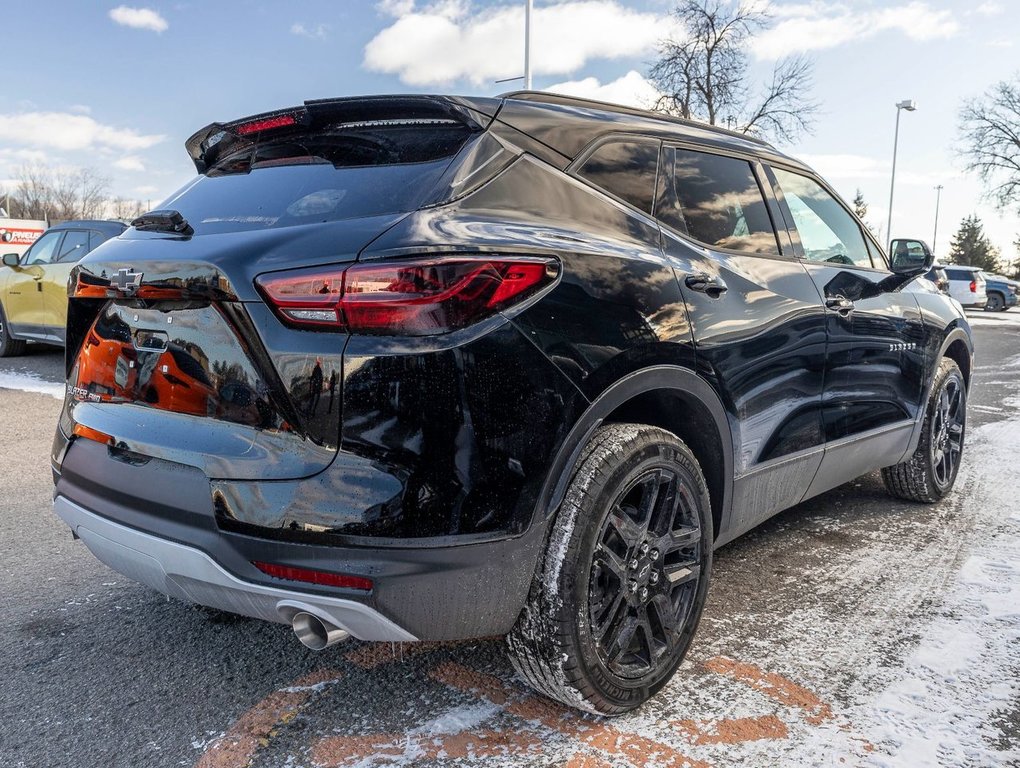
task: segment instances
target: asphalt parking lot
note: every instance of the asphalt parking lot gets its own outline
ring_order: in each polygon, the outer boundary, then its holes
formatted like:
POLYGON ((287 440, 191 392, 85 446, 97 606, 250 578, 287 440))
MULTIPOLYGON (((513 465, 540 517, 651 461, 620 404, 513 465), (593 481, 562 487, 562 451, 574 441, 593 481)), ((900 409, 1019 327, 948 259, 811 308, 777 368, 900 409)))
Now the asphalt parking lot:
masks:
POLYGON ((0 403, 5 423, 0 462, 0 568, 2 575, 0 667, 5 669, 0 705, 0 766, 269 766, 494 765, 533 766, 920 765, 993 766, 1020 762, 1020 515, 1015 506, 1020 448, 1020 312, 974 316, 977 351, 967 451, 955 494, 932 508, 888 498, 876 472, 779 515, 717 553, 708 608, 691 652, 678 677, 648 707, 614 721, 582 716, 535 696, 515 680, 497 639, 450 645, 341 644, 321 653, 307 651, 286 627, 215 614, 168 599, 121 577, 98 563, 52 514, 48 450, 59 406, 62 351, 36 347, 29 356, 0 362, 0 388, 0 403))

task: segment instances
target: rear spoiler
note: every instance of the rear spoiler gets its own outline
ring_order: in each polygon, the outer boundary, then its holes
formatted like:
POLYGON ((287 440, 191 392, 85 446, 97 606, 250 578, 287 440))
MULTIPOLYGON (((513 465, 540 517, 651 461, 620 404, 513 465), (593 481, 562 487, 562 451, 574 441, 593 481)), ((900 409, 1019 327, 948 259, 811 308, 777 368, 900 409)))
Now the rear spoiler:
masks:
POLYGON ((306 101, 300 106, 254 115, 226 123, 213 123, 199 130, 186 141, 185 147, 200 174, 215 164, 217 160, 239 149, 256 144, 260 136, 267 131, 302 131, 340 124, 384 120, 456 120, 473 131, 486 130, 503 102, 499 99, 424 95, 354 97, 306 101))

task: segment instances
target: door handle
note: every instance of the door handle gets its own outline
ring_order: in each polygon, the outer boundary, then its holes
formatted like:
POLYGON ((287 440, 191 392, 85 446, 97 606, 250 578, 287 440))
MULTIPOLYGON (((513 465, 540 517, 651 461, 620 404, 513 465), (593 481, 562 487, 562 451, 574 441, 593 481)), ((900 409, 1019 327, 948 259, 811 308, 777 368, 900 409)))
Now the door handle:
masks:
POLYGON ((717 299, 729 289, 723 280, 717 276, 714 277, 706 273, 696 273, 687 276, 685 279, 685 285, 692 290, 707 294, 709 297, 717 299))
POLYGON ((829 309, 845 316, 850 314, 855 308, 854 302, 841 295, 826 298, 825 306, 829 309))

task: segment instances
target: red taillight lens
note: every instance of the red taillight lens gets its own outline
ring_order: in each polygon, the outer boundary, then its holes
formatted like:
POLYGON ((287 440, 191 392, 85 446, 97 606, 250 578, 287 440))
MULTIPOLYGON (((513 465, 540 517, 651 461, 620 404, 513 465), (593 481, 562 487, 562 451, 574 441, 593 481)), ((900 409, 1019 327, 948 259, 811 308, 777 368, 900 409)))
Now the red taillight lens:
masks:
POLYGON ((296 123, 296 118, 292 115, 280 115, 272 117, 254 121, 236 126, 233 129, 237 135, 244 135, 273 129, 293 125, 296 123))
POLYGON ((364 577, 320 571, 315 570, 256 561, 251 562, 261 571, 272 577, 293 581, 298 581, 320 585, 370 591, 374 588, 372 580, 364 577))
POLYGON ((970 283, 970 292, 975 293, 977 292, 977 281, 973 279, 970 283))
POLYGON ((558 273, 558 263, 551 259, 522 257, 513 259, 464 258, 357 264, 342 271, 338 268, 306 270, 264 275, 257 279, 258 285, 283 320, 300 326, 344 327, 352 333, 364 334, 420 336, 438 334, 466 327, 523 301, 554 281, 558 273))

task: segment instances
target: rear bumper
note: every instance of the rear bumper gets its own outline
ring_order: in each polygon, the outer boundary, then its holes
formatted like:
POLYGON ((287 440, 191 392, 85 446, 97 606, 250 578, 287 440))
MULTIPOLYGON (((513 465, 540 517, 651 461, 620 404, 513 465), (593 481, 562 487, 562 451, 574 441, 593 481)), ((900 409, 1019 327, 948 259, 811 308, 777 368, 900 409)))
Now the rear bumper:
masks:
POLYGON ((310 593, 274 588, 241 580, 229 573, 206 554, 194 548, 133 529, 104 518, 60 495, 54 499, 54 510, 98 559, 117 572, 167 595, 186 601, 268 621, 289 624, 296 613, 306 611, 327 619, 361 640, 414 641, 416 637, 372 608, 360 602, 310 593))
MULTIPOLYGON (((73 440, 54 467, 56 511, 103 562, 124 575, 180 599, 277 622, 287 622, 294 611, 286 600, 318 607, 356 637, 367 640, 453 640, 504 634, 511 629, 524 603, 544 540, 545 522, 536 522, 521 536, 469 543, 448 536, 443 543, 419 541, 417 546, 382 546, 284 541, 220 528, 215 514, 210 482, 199 469, 158 459, 143 460, 117 454, 98 442, 80 438, 73 440), (374 583, 370 592, 274 578, 255 568, 254 561, 366 577, 374 583), (379 623, 364 623, 365 617, 379 616, 379 623), (328 612, 343 608, 344 614, 328 612)), ((277 482, 252 483, 270 498, 277 482)))

